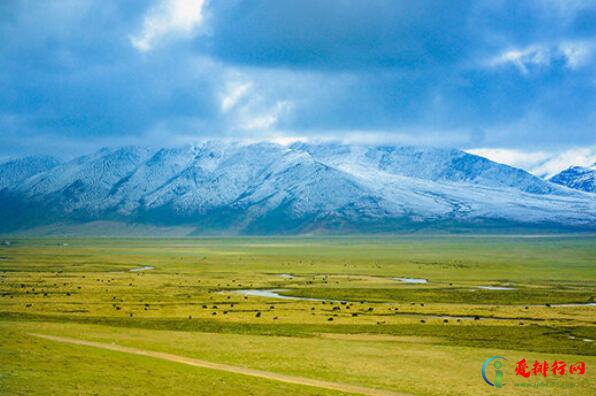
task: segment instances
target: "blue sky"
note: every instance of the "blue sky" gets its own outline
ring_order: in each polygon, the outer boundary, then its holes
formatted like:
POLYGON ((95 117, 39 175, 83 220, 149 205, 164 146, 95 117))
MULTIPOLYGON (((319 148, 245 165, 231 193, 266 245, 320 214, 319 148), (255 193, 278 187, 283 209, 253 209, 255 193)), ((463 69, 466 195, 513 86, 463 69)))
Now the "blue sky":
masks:
POLYGON ((208 138, 271 139, 282 142, 293 139, 319 139, 449 146, 470 149, 518 162, 542 153, 546 156, 585 150, 589 162, 596 151, 596 0, 499 1, 457 1, 241 0, 73 1, 6 1, 0 2, 0 158, 39 152, 67 155, 87 152, 101 146, 126 144, 173 145, 208 138))

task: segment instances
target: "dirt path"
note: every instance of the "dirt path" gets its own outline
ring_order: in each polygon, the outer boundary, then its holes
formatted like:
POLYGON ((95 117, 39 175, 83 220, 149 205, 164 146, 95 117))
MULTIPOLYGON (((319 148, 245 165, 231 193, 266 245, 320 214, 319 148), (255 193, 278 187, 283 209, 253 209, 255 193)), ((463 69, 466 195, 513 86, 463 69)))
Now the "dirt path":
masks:
POLYGON ((331 382, 281 374, 242 367, 210 362, 202 360, 160 352, 145 350, 113 344, 95 342, 71 338, 39 334, 29 333, 33 336, 57 342, 90 347, 127 353, 155 358, 189 365, 199 367, 262 378, 294 384, 316 387, 350 393, 377 396, 393 396, 406 395, 385 390, 364 387, 342 383, 331 382))

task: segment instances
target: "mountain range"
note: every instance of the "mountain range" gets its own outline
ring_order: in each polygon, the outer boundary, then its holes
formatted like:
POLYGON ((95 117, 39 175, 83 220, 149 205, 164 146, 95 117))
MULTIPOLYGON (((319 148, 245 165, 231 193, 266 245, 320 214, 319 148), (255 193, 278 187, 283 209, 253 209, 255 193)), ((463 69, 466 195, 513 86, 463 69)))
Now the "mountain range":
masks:
POLYGON ((560 174, 547 181, 521 170, 455 149, 328 143, 297 143, 287 146, 271 143, 252 143, 209 141, 200 144, 174 148, 125 147, 102 150, 64 162, 45 156, 24 157, 0 164, 0 233, 13 233, 103 224, 102 233, 110 234, 113 227, 130 226, 157 230, 178 227, 186 234, 276 234, 405 232, 427 230, 449 231, 550 229, 596 231, 596 196, 593 190, 579 191, 560 174))
POLYGON ((588 192, 596 193, 596 162, 589 167, 573 166, 557 174, 549 179, 549 181, 572 188, 588 192))

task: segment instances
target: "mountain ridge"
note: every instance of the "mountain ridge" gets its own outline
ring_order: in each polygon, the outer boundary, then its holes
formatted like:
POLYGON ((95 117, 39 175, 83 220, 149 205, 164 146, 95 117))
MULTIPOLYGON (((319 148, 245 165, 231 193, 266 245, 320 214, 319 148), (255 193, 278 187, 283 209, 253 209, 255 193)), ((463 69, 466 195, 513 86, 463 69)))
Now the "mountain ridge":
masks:
POLYGON ((286 146, 268 142, 252 143, 209 141, 200 144, 174 148, 150 148, 131 146, 102 150, 61 163, 49 161, 45 167, 16 172, 0 163, 0 207, 6 208, 0 218, 0 232, 12 232, 60 223, 118 222, 163 227, 181 226, 194 228, 194 233, 223 232, 235 234, 297 234, 309 232, 388 232, 437 226, 445 229, 461 227, 548 227, 584 230, 596 230, 596 204, 590 194, 577 191, 543 180, 524 171, 458 150, 399 146, 296 143, 286 146))
POLYGON ((548 180, 551 182, 571 188, 594 193, 596 192, 596 162, 591 165, 586 167, 578 166, 572 166, 555 175, 548 180))

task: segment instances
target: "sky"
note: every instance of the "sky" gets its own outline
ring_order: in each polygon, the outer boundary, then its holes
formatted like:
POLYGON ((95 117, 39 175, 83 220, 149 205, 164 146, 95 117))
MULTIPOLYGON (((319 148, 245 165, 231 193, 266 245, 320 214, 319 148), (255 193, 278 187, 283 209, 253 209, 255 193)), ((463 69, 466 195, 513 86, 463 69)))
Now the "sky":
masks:
POLYGON ((295 140, 320 140, 456 147, 530 170, 548 163, 596 162, 596 0, 488 1, 310 0, 165 0, 137 1, 73 0, 51 1, 3 0, 0 5, 0 158, 42 153, 64 156, 86 153, 100 147, 133 144, 163 146, 184 144, 206 139, 272 140, 283 143, 295 140))

